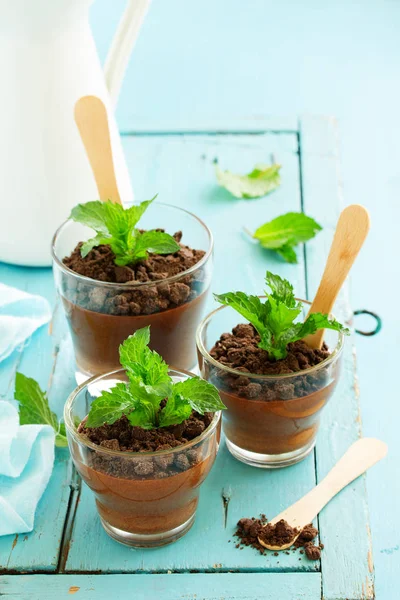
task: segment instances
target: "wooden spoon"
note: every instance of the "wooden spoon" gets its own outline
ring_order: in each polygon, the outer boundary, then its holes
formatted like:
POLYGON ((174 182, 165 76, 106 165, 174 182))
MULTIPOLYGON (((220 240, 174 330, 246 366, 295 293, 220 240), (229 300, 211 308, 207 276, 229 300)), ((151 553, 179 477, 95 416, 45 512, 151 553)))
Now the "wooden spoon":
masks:
POLYGON ((115 173, 112 152, 111 142, 106 109, 101 99, 95 96, 83 96, 76 102, 74 114, 76 123, 78 127, 96 182, 100 199, 103 201, 111 200, 112 202, 121 204, 115 173))
MULTIPOLYGON (((347 207, 340 214, 330 251, 321 281, 315 297, 310 309, 309 314, 316 312, 330 314, 338 294, 365 240, 369 230, 370 224, 369 214, 363 206, 354 204, 347 207)), ((306 343, 312 348, 321 348, 325 330, 321 329, 305 338, 306 343)))
POLYGON ((311 522, 332 498, 346 486, 372 466, 387 455, 387 445, 382 441, 372 438, 363 438, 353 443, 328 474, 320 483, 302 498, 270 521, 272 525, 283 519, 294 528, 298 528, 299 532, 290 543, 280 546, 267 545, 262 539, 258 538, 260 543, 267 549, 277 551, 286 549, 293 545, 304 527, 311 522))

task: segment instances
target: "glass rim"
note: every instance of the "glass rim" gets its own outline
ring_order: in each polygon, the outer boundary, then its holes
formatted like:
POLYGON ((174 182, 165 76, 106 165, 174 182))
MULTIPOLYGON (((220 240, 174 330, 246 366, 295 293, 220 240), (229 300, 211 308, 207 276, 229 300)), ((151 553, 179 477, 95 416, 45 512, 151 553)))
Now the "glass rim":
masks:
MULTIPOLYGON (((225 305, 218 307, 206 315, 200 323, 196 331, 196 345, 198 350, 206 360, 221 370, 237 376, 243 376, 251 379, 255 379, 263 381, 270 381, 276 379, 287 379, 311 374, 323 368, 332 363, 334 359, 340 356, 344 345, 344 333, 337 331, 338 337, 338 341, 335 347, 328 357, 316 365, 306 369, 293 373, 286 373, 270 375, 268 374, 254 374, 249 372, 245 372, 227 366, 221 363, 212 357, 204 346, 202 338, 202 334, 205 328, 214 316, 223 309, 233 308, 225 305)), ((302 299, 296 298, 296 300, 301 302, 307 306, 311 306, 311 302, 302 299)), ((266 294, 257 296, 261 299, 267 298, 266 294)), ((331 312, 328 317, 333 317, 331 312)))
MULTIPOLYGON (((98 452, 104 453, 109 456, 122 457, 144 457, 161 456, 181 452, 197 444, 211 435, 216 428, 221 417, 221 411, 215 412, 212 420, 208 427, 197 437, 179 446, 168 449, 155 451, 141 452, 122 451, 109 449, 96 444, 78 433, 77 429, 71 417, 72 408, 75 400, 80 393, 90 385, 108 377, 127 372, 122 368, 99 375, 95 375, 78 386, 70 393, 64 406, 64 422, 67 430, 77 443, 87 447, 98 452)), ((185 375, 189 377, 194 377, 194 374, 186 370, 169 367, 169 372, 185 375)))
POLYGON ((66 266, 57 256, 55 246, 59 236, 67 225, 74 222, 70 219, 65 220, 57 229, 53 236, 51 244, 51 255, 54 263, 63 271, 67 274, 81 281, 102 287, 111 288, 117 287, 127 289, 153 286, 159 283, 168 283, 176 281, 194 272, 206 263, 212 254, 214 246, 214 238, 211 231, 204 221, 191 212, 187 210, 168 203, 158 202, 154 202, 153 204, 170 208, 183 212, 196 220, 207 233, 209 244, 204 256, 196 263, 191 267, 175 275, 163 279, 151 281, 139 282, 138 281, 122 283, 106 282, 91 278, 77 273, 66 266))

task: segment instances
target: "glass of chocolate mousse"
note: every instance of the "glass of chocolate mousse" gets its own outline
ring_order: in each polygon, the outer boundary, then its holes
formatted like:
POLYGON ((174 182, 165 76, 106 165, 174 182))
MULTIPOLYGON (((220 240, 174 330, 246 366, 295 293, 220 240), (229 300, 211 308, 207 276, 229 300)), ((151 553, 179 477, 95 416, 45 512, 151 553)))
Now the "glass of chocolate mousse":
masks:
MULTIPOLYGON (((81 385, 71 394, 66 403, 64 413, 68 442, 74 465, 84 481, 95 494, 97 508, 103 528, 112 538, 126 545, 137 547, 157 547, 176 541, 188 531, 194 522, 201 485, 207 476, 214 462, 218 448, 219 436, 220 412, 200 414, 194 413, 181 424, 151 431, 133 426, 124 415, 111 425, 106 424, 99 427, 86 427, 85 422, 94 400, 117 385, 128 381, 125 369, 121 369, 110 373, 92 378, 81 385)), ((169 369, 168 373, 174 382, 184 381, 193 376, 185 371, 169 369)))
MULTIPOLYGON (((339 378, 344 337, 340 331, 326 330, 323 349, 313 350, 302 340, 289 344, 286 357, 281 360, 272 360, 266 351, 257 346, 260 339, 254 327, 248 323, 237 324, 241 316, 229 306, 222 306, 209 314, 199 326, 196 337, 200 375, 219 390, 221 399, 228 409, 223 413, 222 424, 228 449, 235 458, 252 466, 264 468, 277 468, 295 464, 307 456, 314 447, 322 410, 334 391, 339 378)), ((310 306, 309 302, 300 300, 303 304, 303 321, 310 306)), ((259 296, 262 301, 267 297, 259 296)))
POLYGON ((76 378, 79 383, 92 376, 119 368, 118 351, 119 345, 132 333, 147 325, 151 325, 151 347, 163 356, 167 363, 187 369, 192 368, 196 363, 195 331, 201 319, 211 279, 213 242, 212 234, 206 225, 192 213, 171 205, 154 202, 140 219, 140 231, 163 230, 172 235, 181 248, 173 254, 149 254, 147 259, 122 266, 115 265, 113 253, 109 245, 96 246, 83 258, 81 254, 82 243, 94 236, 90 228, 72 220, 66 221, 55 234, 52 245, 53 265, 56 284, 71 332, 76 361, 76 378))

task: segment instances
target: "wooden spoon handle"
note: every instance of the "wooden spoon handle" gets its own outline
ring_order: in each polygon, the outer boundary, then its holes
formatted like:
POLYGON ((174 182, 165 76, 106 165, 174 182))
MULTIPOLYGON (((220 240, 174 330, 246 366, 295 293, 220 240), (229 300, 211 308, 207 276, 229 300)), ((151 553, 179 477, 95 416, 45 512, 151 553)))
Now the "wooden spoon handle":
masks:
POLYGON ((86 96, 81 98, 76 102, 74 111, 75 121, 79 130, 96 182, 100 199, 104 201, 110 200, 121 205, 121 201, 117 185, 112 154, 111 142, 106 108, 100 98, 93 96, 86 96))
MULTIPOLYGON (((370 224, 369 214, 362 205, 350 205, 341 212, 322 279, 311 307, 309 313, 320 312, 328 314, 332 311, 333 306, 339 292, 364 242, 369 230, 370 224)), ((325 330, 320 330, 304 339, 311 348, 321 348, 325 330)))
POLYGON ((351 446, 323 480, 312 490, 301 499, 272 520, 272 525, 281 519, 285 519, 288 523, 294 527, 302 528, 313 520, 326 504, 340 491, 351 482, 384 457, 387 453, 387 445, 382 441, 372 438, 362 438, 351 445, 351 446))

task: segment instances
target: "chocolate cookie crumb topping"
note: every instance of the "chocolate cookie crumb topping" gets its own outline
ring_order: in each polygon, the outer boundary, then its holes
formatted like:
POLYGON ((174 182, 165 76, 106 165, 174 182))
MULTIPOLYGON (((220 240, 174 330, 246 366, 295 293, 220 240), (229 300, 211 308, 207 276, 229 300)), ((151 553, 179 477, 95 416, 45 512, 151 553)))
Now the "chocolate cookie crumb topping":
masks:
POLYGON ((321 349, 312 349, 302 339, 288 345, 288 354, 284 359, 278 360, 271 359, 266 351, 258 347, 260 338, 254 327, 250 324, 239 324, 229 333, 224 333, 210 351, 210 355, 223 366, 240 371, 242 375, 234 375, 213 366, 209 381, 215 381, 218 387, 228 392, 236 393, 241 397, 263 401, 287 400, 308 395, 328 385, 328 373, 324 368, 297 378, 290 382, 284 378, 267 380, 252 381, 246 374, 276 376, 301 372, 318 365, 331 355, 325 343, 321 349))
POLYGON ((71 254, 63 259, 64 265, 76 273, 97 281, 119 284, 116 289, 94 287, 84 281, 74 282, 70 290, 68 280, 65 281, 63 295, 74 304, 91 311, 114 315, 134 316, 152 314, 182 305, 194 299, 204 291, 204 273, 201 267, 189 275, 184 275, 177 281, 169 282, 164 280, 186 271, 197 264, 205 256, 205 251, 193 249, 180 243, 182 232, 176 232, 173 237, 180 245, 180 250, 173 254, 159 255, 150 253, 147 259, 124 266, 119 266, 114 263, 115 256, 109 245, 100 245, 93 248, 85 258, 81 256, 81 242, 77 245, 71 254), (133 285, 124 290, 123 286, 130 283, 133 285), (143 283, 149 285, 139 286, 143 283))

